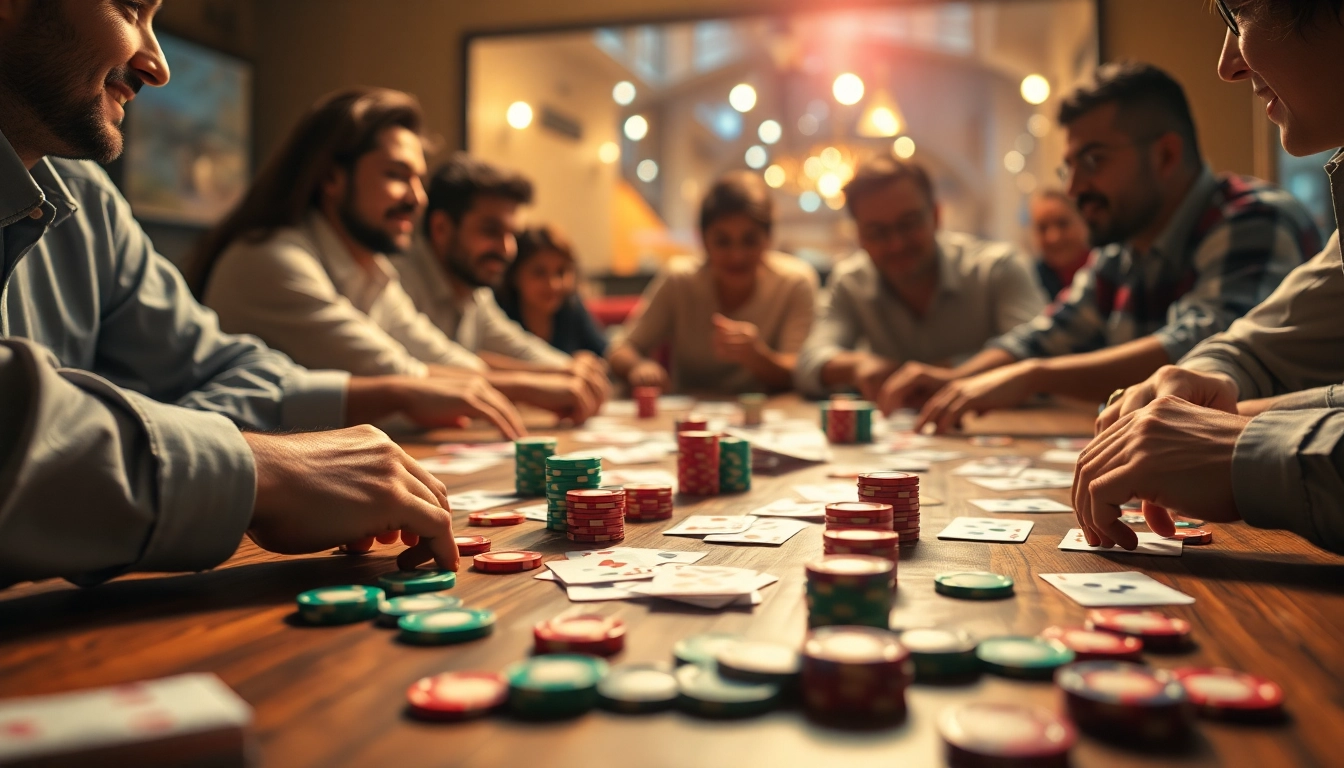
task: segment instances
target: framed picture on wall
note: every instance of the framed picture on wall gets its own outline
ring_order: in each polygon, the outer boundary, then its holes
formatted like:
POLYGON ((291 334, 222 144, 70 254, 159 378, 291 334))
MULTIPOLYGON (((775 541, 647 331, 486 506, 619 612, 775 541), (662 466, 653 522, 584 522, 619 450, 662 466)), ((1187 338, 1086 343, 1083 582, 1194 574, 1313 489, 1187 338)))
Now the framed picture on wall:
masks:
POLYGON ((132 103, 125 120, 126 146, 123 170, 123 188, 136 216, 144 221, 206 227, 216 222, 240 199, 249 181, 252 144, 252 66, 244 61, 167 34, 157 36, 173 73, 168 86, 143 88, 132 103))

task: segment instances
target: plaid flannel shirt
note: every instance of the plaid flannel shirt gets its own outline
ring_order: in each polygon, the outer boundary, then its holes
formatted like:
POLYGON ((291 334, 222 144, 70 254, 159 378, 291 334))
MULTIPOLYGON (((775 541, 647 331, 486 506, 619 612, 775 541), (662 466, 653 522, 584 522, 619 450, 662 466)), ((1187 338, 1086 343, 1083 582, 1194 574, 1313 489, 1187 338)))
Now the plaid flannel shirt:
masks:
POLYGON ((1152 335, 1158 338, 1173 363, 1204 339, 1223 330, 1270 295, 1289 272, 1322 249, 1321 237, 1307 210, 1287 192, 1254 178, 1234 175, 1215 176, 1205 169, 1150 250, 1139 255, 1122 243, 1093 249, 1089 262, 1075 277, 1072 286, 1040 316, 989 342, 1020 359, 1082 353, 1152 335))

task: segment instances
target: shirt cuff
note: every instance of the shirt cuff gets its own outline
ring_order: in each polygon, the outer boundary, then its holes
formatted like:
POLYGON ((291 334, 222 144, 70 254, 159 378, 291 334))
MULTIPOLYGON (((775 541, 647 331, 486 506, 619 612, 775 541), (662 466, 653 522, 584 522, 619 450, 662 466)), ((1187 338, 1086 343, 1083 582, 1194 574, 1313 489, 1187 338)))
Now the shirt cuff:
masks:
POLYGON ((1250 525, 1261 528, 1291 530, 1314 541, 1320 540, 1312 513, 1312 501, 1307 474, 1334 470, 1331 462, 1332 450, 1344 433, 1344 418, 1333 408, 1288 411, 1268 411, 1251 420, 1241 434, 1234 449, 1232 471, 1234 500, 1241 517, 1250 525))
POLYGON ((1168 327, 1158 329, 1152 334, 1159 342, 1168 356, 1168 360, 1173 361, 1181 360, 1196 346, 1198 342, 1190 339, 1189 329, 1183 328, 1175 330, 1168 327))
POLYGON ((344 371, 296 369, 286 376, 282 384, 283 398, 281 405, 281 428, 288 430, 310 430, 339 428, 345 426, 346 395, 350 374, 344 371))
POLYGON ((1034 356, 1025 340, 1008 333, 992 339, 985 344, 985 349, 994 348, 1001 349, 1020 361, 1034 356))
POLYGON ((1177 365, 1182 368, 1203 373, 1227 375, 1235 382, 1238 392, 1238 399, 1253 399, 1258 393, 1253 381, 1244 369, 1221 357, 1205 354, 1198 354, 1182 360, 1177 365))

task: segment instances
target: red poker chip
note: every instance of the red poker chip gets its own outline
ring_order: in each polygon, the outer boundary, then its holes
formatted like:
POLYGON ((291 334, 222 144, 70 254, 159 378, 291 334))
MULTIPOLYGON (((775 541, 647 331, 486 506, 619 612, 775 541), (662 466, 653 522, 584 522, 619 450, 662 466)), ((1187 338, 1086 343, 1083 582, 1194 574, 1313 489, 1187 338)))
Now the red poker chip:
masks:
POLYGON ((886 582, 895 576, 895 567, 891 562, 882 558, 859 555, 848 555, 844 556, 828 556, 805 564, 808 581, 823 583, 852 582, 886 582))
POLYGON ((1187 621, 1169 616, 1159 611, 1109 608, 1105 609, 1094 609, 1088 612, 1085 627, 1138 637, 1143 640, 1146 649, 1170 649, 1183 647, 1189 640, 1191 626, 1187 621))
POLYGON ((447 672, 420 679, 408 688, 407 696, 410 712, 416 717, 435 720, 460 720, 485 714, 507 702, 509 691, 508 682, 498 673, 478 672, 447 672))
POLYGON ((956 766, 1065 766, 1069 764, 1068 755, 1077 739, 1075 728, 1067 719, 1045 709, 995 702, 974 702, 945 710, 939 717, 938 728, 948 749, 949 764, 956 766))
POLYGON ((556 653, 580 653, 607 656, 623 651, 626 628, 621 619, 591 614, 582 614, 573 616, 562 617, 539 623, 534 628, 535 652, 539 654, 556 653))
POLYGON ((1213 540, 1213 534, 1211 530, 1205 529, 1176 529, 1174 535, 1166 538, 1182 541, 1186 544, 1191 545, 1202 545, 1211 544, 1213 540))
POLYGON ((1080 627, 1070 627, 1052 626, 1041 632, 1040 637, 1059 641, 1074 652, 1077 661, 1140 661, 1143 648, 1143 641, 1136 637, 1080 627))
POLYGON ((615 517, 598 519, 578 517, 571 515, 566 515, 566 521, 570 526, 575 527, 606 528, 617 528, 623 525, 624 515, 615 517))
POLYGON ((671 513, 666 515, 653 515, 631 516, 627 516, 626 521, 633 523, 654 522, 658 522, 672 519, 673 515, 671 513))
POLYGON ((824 543, 833 543, 853 547, 869 547, 879 548, 897 545, 898 537, 892 530, 876 531, 852 531, 836 530, 832 528, 823 532, 824 543))
POLYGON ((836 502, 825 504, 825 513, 837 516, 852 515, 869 516, 874 513, 887 512, 892 511, 889 504, 855 501, 853 502, 836 502))
POLYGON ((879 525, 890 527, 892 523, 892 519, 888 516, 870 517, 845 517, 839 518, 828 515, 824 517, 824 522, 828 524, 849 525, 879 525))
POLYGON ((1279 685, 1263 677, 1224 668, 1183 667, 1172 670, 1173 674, 1183 685, 1189 699, 1201 715, 1212 718, 1237 720, 1254 719, 1273 720, 1283 716, 1284 693, 1279 685))
POLYGON ((673 493, 671 485, 646 483, 637 483, 624 485, 627 494, 636 496, 653 495, 665 495, 669 496, 673 493))
POLYGON ((617 517, 624 513, 626 505, 605 505, 598 508, 592 508, 585 506, 573 504, 569 504, 566 508, 568 514, 582 517, 601 518, 617 517))
POLYGON ((525 520, 525 516, 517 511, 484 511, 470 513, 468 517, 469 526, 507 526, 520 524, 525 520))
POLYGON ((474 555, 489 551, 491 547, 491 540, 482 535, 460 535, 454 537, 458 550, 460 555, 474 555))
POLYGON ((892 530, 888 524, 862 525, 827 523, 826 530, 847 531, 863 530, 870 531, 887 531, 892 530))
POLYGON ((473 559, 474 566, 479 571, 490 573, 515 573, 538 568, 541 564, 543 556, 540 552, 525 550, 507 550, 496 552, 487 552, 477 555, 473 559))
POLYGON ((897 487, 916 486, 920 483, 918 475, 905 472, 893 471, 866 472, 859 475, 859 485, 868 486, 890 486, 897 487))
POLYGON ((623 502, 625 498, 625 491, 600 488, 582 489, 574 489, 566 491, 566 500, 581 503, 602 503, 623 502))
POLYGON ((602 535, 590 534, 578 534, 567 531, 566 536, 569 540, 588 543, 597 542, 604 542, 621 541, 625 539, 623 534, 602 535))
POLYGON ((625 529, 623 525, 618 527, 586 527, 576 526, 571 524, 567 528, 567 532, 575 535, 592 536, 618 536, 623 537, 625 529))

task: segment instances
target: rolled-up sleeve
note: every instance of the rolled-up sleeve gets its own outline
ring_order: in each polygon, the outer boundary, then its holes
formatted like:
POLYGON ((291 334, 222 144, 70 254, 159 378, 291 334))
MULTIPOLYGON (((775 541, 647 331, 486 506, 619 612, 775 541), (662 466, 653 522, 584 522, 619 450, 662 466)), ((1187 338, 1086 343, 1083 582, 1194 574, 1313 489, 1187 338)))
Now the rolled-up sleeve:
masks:
POLYGON ((825 393, 825 387, 822 381, 822 370, 830 360, 845 351, 854 349, 862 332, 854 308, 856 299, 849 294, 844 276, 840 276, 830 289, 823 291, 816 304, 814 320, 809 334, 800 351, 794 374, 795 384, 800 391, 811 396, 819 396, 825 393))
MULTIPOLYGON (((1106 345, 1106 321, 1098 297, 1099 285, 1110 286, 1115 257, 1095 250, 1087 265, 1078 271, 1070 288, 1045 310, 991 340, 986 346, 1004 350, 1019 360, 1079 353, 1101 348, 1106 345)), ((1041 294, 1037 286, 1034 293, 1041 294)))
POLYGON ((1247 424, 1235 447, 1232 471, 1234 500, 1241 517, 1255 527, 1288 530, 1329 551, 1344 554, 1344 409, 1268 410, 1247 424))
POLYGON ((251 450, 235 425, 220 415, 163 404, 119 388, 91 373, 57 368, 53 357, 27 340, 0 339, 0 382, 6 395, 0 414, 0 584, 62 576, 78 583, 94 583, 127 571, 187 571, 211 568, 231 556, 249 525, 255 492, 255 471, 251 450))

